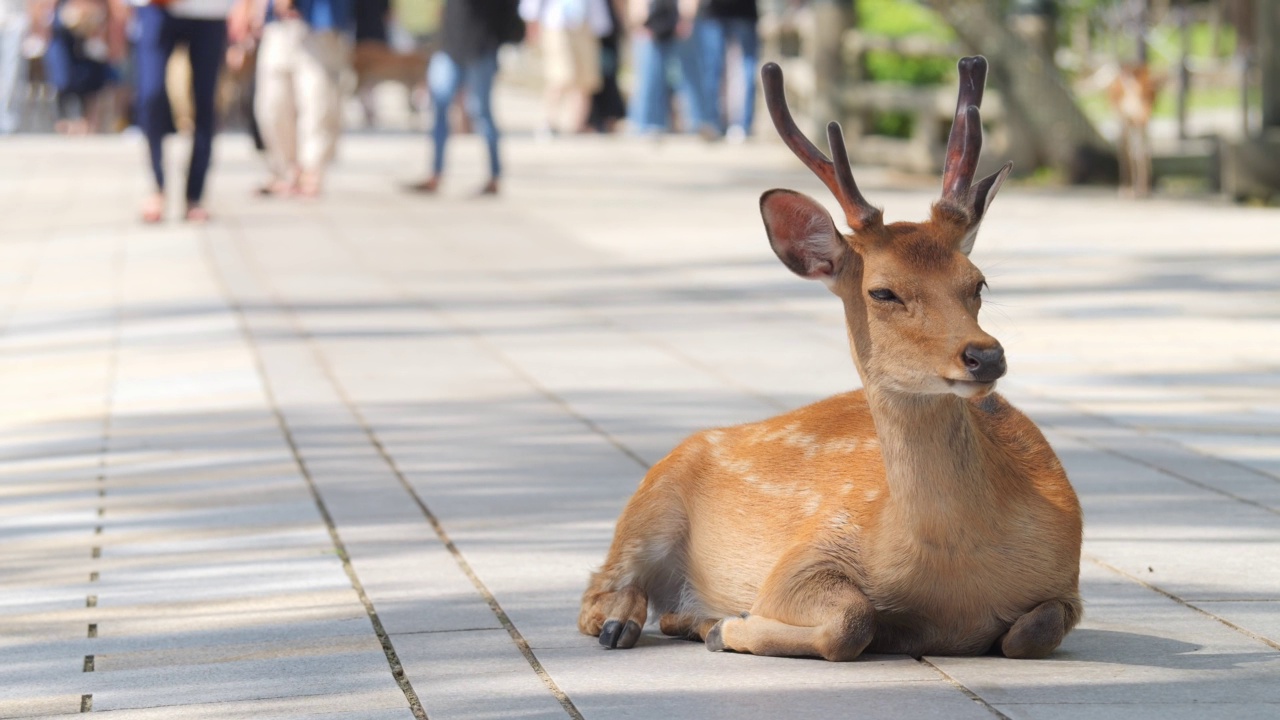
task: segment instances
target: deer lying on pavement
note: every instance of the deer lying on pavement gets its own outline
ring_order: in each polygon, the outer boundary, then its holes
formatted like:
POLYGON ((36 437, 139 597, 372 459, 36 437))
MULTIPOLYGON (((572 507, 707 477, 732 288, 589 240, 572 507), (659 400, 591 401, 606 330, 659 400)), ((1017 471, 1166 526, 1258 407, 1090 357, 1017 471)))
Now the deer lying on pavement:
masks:
POLYGON ((984 278, 967 257, 982 219, 1012 164, 974 183, 981 143, 980 104, 987 69, 984 57, 961 59, 958 109, 947 147, 942 196, 924 223, 886 223, 855 185, 839 125, 829 124, 830 162, 797 128, 785 104, 781 69, 770 63, 761 71, 770 115, 783 140, 838 198, 852 233, 844 236, 816 200, 789 190, 770 190, 759 201, 769 241, 783 264, 802 277, 820 280, 843 301, 853 357, 864 387, 758 423, 699 432, 650 469, 619 519, 608 558, 583 595, 579 629, 609 648, 632 648, 652 610, 664 634, 704 640, 708 649, 848 661, 864 652, 961 655, 997 650, 1012 658, 1041 658, 1053 651, 1083 614, 1078 585, 1082 519, 1078 501, 1056 456, 1034 424, 993 391, 1006 368, 1002 347, 977 324, 984 278))

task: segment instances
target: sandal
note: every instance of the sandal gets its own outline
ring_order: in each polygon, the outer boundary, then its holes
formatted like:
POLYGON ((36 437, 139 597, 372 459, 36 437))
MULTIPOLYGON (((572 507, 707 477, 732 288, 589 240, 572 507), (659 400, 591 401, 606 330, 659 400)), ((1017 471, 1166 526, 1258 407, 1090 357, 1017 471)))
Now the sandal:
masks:
POLYGON ((210 219, 210 215, 208 211, 198 204, 189 204, 184 215, 184 220, 191 223, 200 224, 207 223, 210 219))
POLYGON ((157 224, 163 221, 164 217, 165 204, 163 195, 157 194, 149 197, 144 203, 140 217, 141 221, 145 224, 157 224))
POLYGON ((303 172, 299 177, 294 189, 294 193, 299 196, 305 198, 316 198, 320 196, 322 191, 322 180, 319 175, 307 172, 303 172))
POLYGON ((285 181, 274 180, 257 187, 254 192, 257 196, 264 197, 275 197, 292 195, 294 191, 294 187, 285 181))

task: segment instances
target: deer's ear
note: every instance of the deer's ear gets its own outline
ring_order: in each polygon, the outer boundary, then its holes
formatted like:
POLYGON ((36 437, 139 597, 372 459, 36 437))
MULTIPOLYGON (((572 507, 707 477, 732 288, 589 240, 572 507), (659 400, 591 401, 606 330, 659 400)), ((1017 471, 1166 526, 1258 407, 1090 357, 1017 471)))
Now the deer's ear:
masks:
POLYGON ((979 225, 996 194, 1008 176, 1013 166, 1013 162, 1008 162, 997 171, 974 184, 972 192, 972 200, 971 215, 974 219, 971 225, 960 242, 959 251, 966 256, 970 253, 974 245, 979 225))
POLYGON ((829 213, 818 202, 803 194, 789 190, 775 189, 764 193, 760 200, 761 212, 772 249, 787 267, 802 277, 829 282, 834 275, 839 260, 846 247, 829 213))

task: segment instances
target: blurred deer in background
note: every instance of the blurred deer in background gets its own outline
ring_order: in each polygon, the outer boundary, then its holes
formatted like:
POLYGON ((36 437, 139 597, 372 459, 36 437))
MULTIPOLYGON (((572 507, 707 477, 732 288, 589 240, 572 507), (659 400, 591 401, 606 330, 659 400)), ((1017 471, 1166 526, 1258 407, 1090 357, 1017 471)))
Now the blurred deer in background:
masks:
POLYGON ((1149 133, 1149 126, 1158 91, 1163 80, 1153 75, 1147 63, 1123 64, 1108 87, 1108 97, 1120 120, 1120 131, 1117 144, 1122 192, 1135 197, 1148 197, 1152 190, 1152 152, 1149 133))
POLYGON ((789 190, 770 190, 759 201, 769 241, 781 261, 799 276, 822 281, 843 303, 854 362, 865 387, 758 423, 699 432, 653 466, 621 514, 607 559, 584 593, 578 628, 610 649, 634 647, 652 610, 664 634, 704 640, 708 649, 845 661, 864 653, 979 654, 994 649, 1017 659, 1049 655, 1083 614, 1078 582, 1082 524, 1078 501, 1057 458, 1034 424, 993 391, 1006 366, 1002 348, 977 322, 985 278, 968 259, 980 222, 1012 165, 974 183, 981 142, 979 110, 986 74, 985 58, 961 59, 958 109, 948 144, 941 197, 924 223, 883 223, 881 210, 866 202, 856 186, 838 124, 829 125, 830 161, 798 130, 786 106, 781 69, 769 63, 762 72, 767 103, 775 126, 789 147, 838 199, 853 233, 844 236, 818 201, 789 190))

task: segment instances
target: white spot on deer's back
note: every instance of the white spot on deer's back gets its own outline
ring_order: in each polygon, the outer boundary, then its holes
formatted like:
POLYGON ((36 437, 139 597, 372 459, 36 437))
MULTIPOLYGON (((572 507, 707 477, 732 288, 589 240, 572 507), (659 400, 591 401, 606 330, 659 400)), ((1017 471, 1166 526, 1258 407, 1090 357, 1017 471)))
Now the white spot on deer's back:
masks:
POLYGON ((854 437, 844 438, 830 440, 823 444, 822 448, 826 453, 835 454, 853 454, 863 449, 866 445, 861 438, 854 437))
POLYGON ((826 525, 830 530, 842 530, 848 525, 851 518, 848 513, 843 511, 835 514, 828 518, 826 525))
POLYGON ((822 499, 818 493, 812 490, 805 490, 804 494, 808 496, 803 509, 806 516, 811 516, 817 512, 821 505, 822 499))

